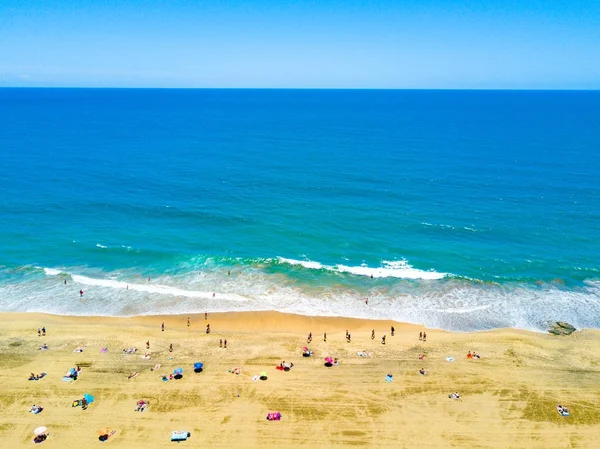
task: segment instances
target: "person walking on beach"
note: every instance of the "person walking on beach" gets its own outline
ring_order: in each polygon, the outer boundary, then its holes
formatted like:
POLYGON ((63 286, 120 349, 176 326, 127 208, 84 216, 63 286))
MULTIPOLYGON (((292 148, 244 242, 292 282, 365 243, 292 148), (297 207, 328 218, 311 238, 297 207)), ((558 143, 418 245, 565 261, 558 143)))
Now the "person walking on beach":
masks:
POLYGON ((381 344, 384 345, 386 344, 386 337, 385 335, 382 337, 381 344))
POLYGON ((374 329, 372 330, 371 339, 373 340, 375 337, 375 331, 374 329))
POLYGON ((161 331, 165 332, 164 331, 164 327, 165 329, 164 322, 162 322, 161 327, 161 331))
POLYGON ((224 347, 226 350, 227 346, 227 339, 225 339, 224 342, 224 347))
POLYGON ((146 349, 150 349, 150 346, 149 339, 146 343, 146 349))
POLYGON ((312 334, 310 331, 307 338, 307 343, 311 343, 312 341, 312 334))
POLYGON ((42 336, 46 336, 46 330, 45 326, 44 327, 43 326, 41 330, 42 332, 42 336))
POLYGON ((348 330, 346 330, 346 339, 348 339, 348 336, 349 334, 348 330))
POLYGON ((173 352, 173 345, 171 344, 170 343, 169 352, 173 352))
POLYGON ((42 329, 38 328, 38 336, 41 337, 41 330, 42 329))
POLYGON ((326 332, 324 332, 323 341, 326 342, 327 342, 327 336, 326 332))
POLYGON ((423 342, 426 342, 426 339, 427 337, 425 332, 423 332, 423 342))
POLYGON ((391 336, 394 336, 395 330, 394 326, 391 326, 391 336))
POLYGON ((221 338, 219 341, 219 347, 222 348, 223 341, 221 338))
POLYGON ((419 340, 422 340, 423 338, 423 332, 420 332, 419 335, 419 340))
POLYGON ((205 320, 209 319, 208 318, 208 314, 206 311, 204 315, 205 316, 205 320))
POLYGON ((190 318, 188 316, 187 321, 187 327, 189 328, 191 324, 190 322, 190 318))
POLYGON ((351 341, 351 335, 349 332, 347 335, 347 342, 350 343, 351 341))
POLYGON ((206 329, 206 333, 209 334, 210 332, 210 324, 207 324, 206 329))

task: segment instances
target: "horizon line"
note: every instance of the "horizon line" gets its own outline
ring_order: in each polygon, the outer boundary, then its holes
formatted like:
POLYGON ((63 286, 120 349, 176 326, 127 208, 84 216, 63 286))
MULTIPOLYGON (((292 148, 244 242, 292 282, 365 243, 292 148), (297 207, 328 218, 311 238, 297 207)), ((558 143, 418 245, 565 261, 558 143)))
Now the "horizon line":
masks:
POLYGON ((579 91, 584 92, 591 92, 600 91, 600 88, 391 88, 381 87, 383 88, 358 87, 354 88, 350 87, 163 87, 141 86, 0 86, 1 90, 10 89, 70 89, 74 90, 78 89, 113 90, 320 90, 361 91, 520 91, 573 92, 579 91))

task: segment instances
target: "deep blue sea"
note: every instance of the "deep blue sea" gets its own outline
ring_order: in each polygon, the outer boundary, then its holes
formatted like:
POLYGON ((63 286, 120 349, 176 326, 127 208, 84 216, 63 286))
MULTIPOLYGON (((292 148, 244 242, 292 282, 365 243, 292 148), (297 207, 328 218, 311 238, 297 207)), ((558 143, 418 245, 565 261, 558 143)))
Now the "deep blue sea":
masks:
POLYGON ((550 320, 565 320, 579 327, 600 327, 600 92, 495 91, 56 89, 0 89, 0 311, 32 311, 79 315, 124 315, 242 310, 276 310, 296 313, 392 319, 461 331, 511 326, 542 331, 550 320))

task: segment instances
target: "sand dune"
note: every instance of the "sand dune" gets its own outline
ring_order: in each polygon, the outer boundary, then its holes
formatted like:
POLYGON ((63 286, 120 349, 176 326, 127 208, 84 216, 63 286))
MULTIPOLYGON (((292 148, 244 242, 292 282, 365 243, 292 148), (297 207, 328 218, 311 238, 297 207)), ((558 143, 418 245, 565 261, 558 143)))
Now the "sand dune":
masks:
POLYGON ((358 446, 383 448, 446 447, 600 447, 600 331, 585 330, 564 338, 515 330, 457 334, 429 329, 426 344, 417 339, 421 327, 391 322, 312 317, 265 312, 211 314, 207 321, 200 315, 190 316, 191 326, 187 327, 187 316, 116 318, 67 317, 36 314, 1 314, 0 341, 0 448, 32 446, 33 429, 43 424, 51 433, 41 447, 71 448, 101 445, 126 448, 171 447, 170 431, 187 429, 192 437, 180 447, 304 447, 319 448, 358 446), (313 358, 300 356, 308 331, 313 333, 313 358), (82 369, 77 380, 69 383, 60 380, 67 370, 78 365, 82 369), (71 405, 87 392, 96 398, 86 410, 71 405), (160 375, 172 373, 177 366, 185 369, 182 380, 161 381, 160 375), (97 431, 105 427, 117 432, 100 444, 97 431), (149 409, 142 413, 133 411, 139 399, 150 401, 149 409), (561 417, 555 409, 558 403, 569 406, 571 417, 561 417), (274 369, 283 360, 295 363, 288 373, 274 369), (340 366, 324 367, 325 356, 338 357, 340 366), (280 411, 283 419, 271 422, 265 419, 269 411, 280 411), (194 374, 192 364, 200 360, 206 365, 203 373, 194 374), (37 381, 27 380, 30 373, 48 372, 45 378, 37 381), (38 416, 28 412, 33 403, 45 408, 38 416), (268 381, 252 381, 252 377, 267 370, 268 381), (480 360, 468 360, 465 355, 471 350, 482 356, 480 360), (447 396, 457 390, 464 400, 456 402, 447 396), (137 354, 122 354, 122 348, 137 347, 137 354), (146 341, 150 342, 151 359, 144 359, 146 341), (47 336, 39 338, 36 330, 45 325, 47 336), (228 349, 219 348, 219 339, 227 339, 228 349), (228 371, 235 366, 243 369, 239 376, 228 371), (345 341, 346 328, 353 334, 351 343, 345 341), (44 352, 37 348, 45 342, 50 348, 44 352), (396 326, 396 336, 390 336, 390 325, 396 326), (393 382, 384 381, 387 373, 393 374, 393 382), (206 322, 211 324, 211 334, 205 334, 206 322), (420 367, 429 371, 426 377, 418 373, 420 367), (360 351, 372 353, 369 357, 358 357, 360 351), (77 346, 86 348, 80 353, 72 352, 77 346), (454 362, 445 361, 447 356, 456 357, 454 362), (157 364, 162 364, 158 371, 150 371, 157 364), (131 372, 140 374, 129 380, 131 372), (380 342, 386 333, 386 345, 380 342))

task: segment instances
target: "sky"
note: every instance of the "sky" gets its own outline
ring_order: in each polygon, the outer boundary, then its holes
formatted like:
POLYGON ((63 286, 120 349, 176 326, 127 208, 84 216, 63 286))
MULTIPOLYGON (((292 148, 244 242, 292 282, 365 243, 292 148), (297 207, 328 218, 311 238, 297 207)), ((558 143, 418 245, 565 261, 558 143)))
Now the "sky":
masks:
POLYGON ((600 0, 474 0, 470 1, 410 0, 277 0, 19 0, 0 0, 0 87, 171 87, 218 88, 373 88, 396 89, 600 89, 600 0))

